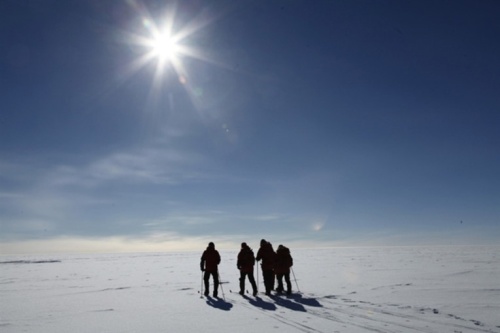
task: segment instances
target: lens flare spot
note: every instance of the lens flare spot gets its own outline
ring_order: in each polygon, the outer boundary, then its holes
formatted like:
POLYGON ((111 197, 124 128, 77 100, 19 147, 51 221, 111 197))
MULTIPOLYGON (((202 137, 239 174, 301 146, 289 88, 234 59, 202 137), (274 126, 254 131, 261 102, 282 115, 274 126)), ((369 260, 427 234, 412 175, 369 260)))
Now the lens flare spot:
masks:
POLYGON ((318 232, 322 230, 324 226, 324 222, 319 221, 312 223, 312 230, 316 232, 318 232))

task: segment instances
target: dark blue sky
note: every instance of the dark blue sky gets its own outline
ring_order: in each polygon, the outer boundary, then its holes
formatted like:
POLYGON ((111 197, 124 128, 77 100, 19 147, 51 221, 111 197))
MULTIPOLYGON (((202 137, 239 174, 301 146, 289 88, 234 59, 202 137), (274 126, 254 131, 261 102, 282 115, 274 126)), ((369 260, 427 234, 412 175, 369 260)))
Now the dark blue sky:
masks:
POLYGON ((228 248, 244 240, 256 246, 261 238, 298 246, 325 245, 477 244, 497 243, 500 238, 500 47, 499 1, 493 1, 157 1, 0 1, 0 252, 61 251, 95 249, 104 251, 194 249, 210 239, 228 248), (163 65, 156 57, 146 58, 151 50, 141 42, 169 23, 178 44, 178 53, 163 65))

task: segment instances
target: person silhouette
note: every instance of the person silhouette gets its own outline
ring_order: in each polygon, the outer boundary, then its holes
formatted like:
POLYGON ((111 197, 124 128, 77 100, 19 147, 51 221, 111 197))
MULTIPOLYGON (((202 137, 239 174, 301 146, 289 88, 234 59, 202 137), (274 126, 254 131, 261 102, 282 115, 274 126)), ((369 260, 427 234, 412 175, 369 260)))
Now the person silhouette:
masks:
POLYGON ((273 289, 274 283, 274 269, 275 257, 276 255, 273 249, 271 244, 264 239, 262 239, 260 243, 260 247, 257 253, 256 260, 258 261, 262 260, 261 264, 264 283, 266 291, 266 295, 270 295, 271 290, 273 289))
POLYGON ((203 252, 200 263, 200 267, 204 274, 204 280, 205 288, 204 295, 207 296, 209 295, 209 283, 210 275, 212 275, 214 288, 213 297, 218 297, 219 276, 218 273, 218 265, 220 264, 221 258, 219 252, 215 248, 214 242, 209 242, 207 249, 203 252))
POLYGON ((276 253, 275 268, 274 270, 276 274, 278 283, 277 292, 281 294, 284 290, 283 283, 283 277, 287 285, 287 295, 291 294, 290 268, 293 266, 293 259, 288 248, 282 245, 279 245, 276 253))
POLYGON ((241 245, 241 249, 237 257, 237 267, 240 271, 240 294, 244 296, 245 284, 245 280, 247 276, 252 286, 253 290, 253 295, 256 296, 257 294, 257 287, 254 276, 254 271, 255 259, 253 251, 244 241, 241 245))

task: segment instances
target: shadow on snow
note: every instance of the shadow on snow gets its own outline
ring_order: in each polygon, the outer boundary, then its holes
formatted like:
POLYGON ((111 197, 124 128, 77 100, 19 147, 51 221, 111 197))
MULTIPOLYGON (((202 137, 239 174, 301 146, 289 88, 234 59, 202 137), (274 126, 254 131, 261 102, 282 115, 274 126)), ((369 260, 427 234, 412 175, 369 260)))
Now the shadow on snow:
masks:
POLYGON ((276 305, 270 302, 267 302, 265 301, 261 298, 257 296, 255 299, 253 299, 247 296, 242 296, 247 300, 248 300, 250 304, 254 306, 259 307, 265 310, 274 311, 277 309, 276 305))
POLYGON ((303 294, 293 294, 286 297, 292 299, 296 302, 307 306, 316 307, 322 307, 321 303, 315 298, 305 298, 301 295, 303 294))
POLYGON ((287 308, 294 311, 307 312, 306 308, 303 306, 318 307, 323 307, 316 298, 310 298, 304 297, 300 294, 294 294, 283 297, 276 295, 271 296, 271 298, 275 303, 266 301, 258 296, 254 299, 244 295, 243 298, 247 300, 250 304, 254 306, 259 307, 265 310, 273 311, 277 310, 277 305, 287 308))
MULTIPOLYGON (((277 305, 294 311, 307 312, 307 311, 304 305, 314 307, 323 307, 316 298, 310 298, 304 297, 300 294, 293 294, 285 297, 281 297, 276 295, 271 296, 271 298, 274 302, 267 301, 258 296, 254 299, 245 295, 242 297, 247 300, 251 305, 270 311, 277 311, 277 305)), ((220 298, 214 298, 207 295, 206 302, 208 305, 221 310, 230 311, 234 305, 220 298)))
POLYGON ((276 304, 294 311, 307 312, 305 308, 302 304, 294 302, 286 298, 284 298, 277 296, 272 296, 272 299, 274 299, 276 304))
POLYGON ((215 308, 226 311, 230 311, 233 306, 232 304, 220 298, 213 298, 209 296, 208 295, 206 302, 209 305, 215 308))

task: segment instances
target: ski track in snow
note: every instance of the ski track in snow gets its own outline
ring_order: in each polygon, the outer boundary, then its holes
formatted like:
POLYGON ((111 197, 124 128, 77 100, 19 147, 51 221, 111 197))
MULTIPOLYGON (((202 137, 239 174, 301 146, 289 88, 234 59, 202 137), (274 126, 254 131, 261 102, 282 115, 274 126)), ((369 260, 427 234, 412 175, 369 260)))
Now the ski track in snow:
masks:
POLYGON ((369 332, 389 333, 406 332, 422 332, 426 333, 449 332, 459 333, 472 332, 500 332, 490 328, 476 327, 484 324, 472 319, 468 320, 451 314, 441 314, 438 309, 426 308, 416 308, 408 305, 388 304, 377 304, 369 302, 357 301, 333 295, 318 297, 314 295, 308 295, 308 300, 317 300, 318 306, 310 306, 306 303, 303 310, 298 310, 298 306, 303 306, 300 300, 303 294, 295 294, 291 296, 264 296, 270 299, 264 299, 259 296, 253 299, 249 296, 240 296, 243 300, 231 299, 234 303, 273 319, 280 323, 294 328, 302 332, 319 332, 323 333, 332 332, 331 329, 323 330, 315 328, 318 320, 330 321, 339 325, 340 329, 333 332, 341 332, 341 328, 351 327, 369 332), (306 320, 296 320, 291 316, 278 313, 285 309, 307 313, 306 320), (276 304, 276 307, 262 306, 262 303, 276 304), (295 306, 285 305, 294 302, 295 306), (390 310, 391 306, 394 310, 390 310))
MULTIPOLYGON (((325 301, 330 305, 324 307, 334 313, 341 313, 347 315, 351 318, 355 318, 372 322, 377 322, 396 327, 401 327, 407 332, 413 331, 420 332, 435 332, 435 327, 443 326, 441 331, 445 331, 451 327, 456 328, 455 332, 459 332, 459 329, 463 329, 472 330, 478 332, 491 332, 491 330, 475 328, 470 326, 465 325, 465 323, 452 323, 445 317, 443 317, 437 309, 415 309, 414 307, 394 304, 384 305, 361 301, 347 306, 341 306, 337 303, 333 303, 330 301, 325 301), (399 310, 390 310, 389 307, 395 307, 399 310), (432 330, 428 328, 431 323, 434 328, 432 330), (403 319, 405 323, 401 322, 403 319)), ((353 302, 348 299, 341 299, 346 302, 353 302)), ((454 319, 463 321, 463 319, 455 317, 454 319)), ((477 325, 475 320, 470 321, 477 325)), ((387 328, 383 331, 389 331, 387 328)))

